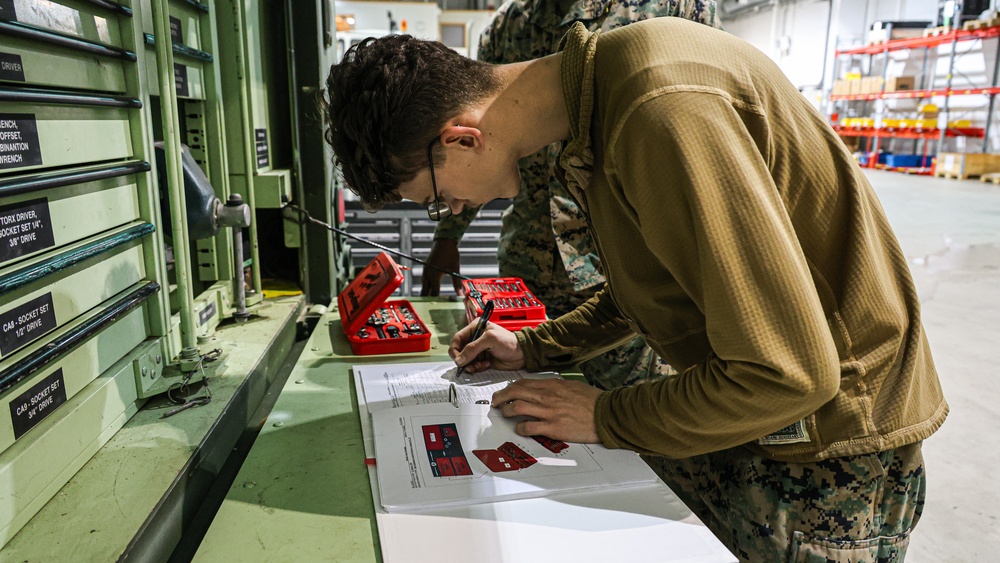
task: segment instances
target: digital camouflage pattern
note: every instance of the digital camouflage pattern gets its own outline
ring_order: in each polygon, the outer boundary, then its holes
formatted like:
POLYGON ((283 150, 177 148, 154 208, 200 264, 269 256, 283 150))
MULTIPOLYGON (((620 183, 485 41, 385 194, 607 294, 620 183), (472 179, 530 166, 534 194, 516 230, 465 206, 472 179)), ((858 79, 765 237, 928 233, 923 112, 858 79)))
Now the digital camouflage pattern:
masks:
MULTIPOLYGON (((545 305, 550 318, 555 318, 572 310, 600 289, 605 282, 595 247, 582 212, 560 182, 556 173, 561 144, 554 144, 520 161, 521 190, 503 216, 498 256, 501 276, 520 277, 545 305)), ((620 1, 582 0, 572 3, 547 0, 515 0, 504 3, 480 38, 478 59, 492 63, 512 63, 535 59, 556 52, 563 36, 575 22, 581 22, 590 30, 610 30, 638 21, 661 16, 681 17, 720 28, 715 0, 632 0, 620 1)), ((581 369, 590 383, 605 389, 675 372, 637 337, 627 344, 582 364, 581 369)), ((474 209, 440 221, 435 237, 460 239, 477 213, 474 209)))
POLYGON ((641 456, 653 469, 740 560, 757 562, 862 563, 903 562, 909 541, 910 532, 921 516, 925 495, 925 477, 920 442, 879 453, 833 458, 807 463, 778 462, 764 457, 747 448, 740 447, 684 459, 672 459, 656 456, 641 456))

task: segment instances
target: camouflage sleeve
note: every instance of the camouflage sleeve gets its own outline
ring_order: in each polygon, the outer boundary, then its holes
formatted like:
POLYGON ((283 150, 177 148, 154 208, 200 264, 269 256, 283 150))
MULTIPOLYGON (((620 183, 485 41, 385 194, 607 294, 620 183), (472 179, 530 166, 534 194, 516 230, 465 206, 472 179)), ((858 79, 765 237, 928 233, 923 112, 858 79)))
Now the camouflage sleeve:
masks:
POLYGON ((494 14, 491 20, 480 35, 477 59, 481 61, 493 64, 500 64, 507 61, 503 61, 503 37, 507 36, 507 22, 511 16, 510 12, 517 3, 508 1, 503 4, 494 14))
POLYGON ((434 239, 439 238, 457 240, 461 240, 471 223, 478 214, 479 208, 466 209, 460 214, 447 217, 438 222, 435 231, 434 239))
POLYGON ((679 6, 679 11, 678 16, 690 20, 717 28, 722 29, 721 21, 718 16, 717 7, 717 2, 714 0, 682 0, 679 6))

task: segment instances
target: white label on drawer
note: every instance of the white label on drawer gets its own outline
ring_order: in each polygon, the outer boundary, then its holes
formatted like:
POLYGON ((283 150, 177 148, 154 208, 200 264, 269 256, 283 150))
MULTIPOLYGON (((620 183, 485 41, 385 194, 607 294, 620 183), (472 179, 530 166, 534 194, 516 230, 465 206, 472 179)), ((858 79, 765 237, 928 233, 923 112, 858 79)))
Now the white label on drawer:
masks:
POLYGON ((40 422, 67 400, 62 368, 58 369, 9 403, 15 440, 17 439, 40 422))
POLYGON ((47 293, 11 309, 0 316, 0 354, 5 356, 42 336, 56 327, 57 323, 51 293, 47 293))
POLYGON ((36 120, 34 114, 0 114, 0 169, 15 168, 38 165, 42 164, 41 151, 38 137, 36 120))
POLYGON ((0 52, 0 80, 24 82, 25 80, 24 69, 21 57, 16 54, 0 52))
POLYGON ((31 200, 0 207, 0 264, 25 255, 54 246, 54 239, 48 201, 44 198, 31 200))

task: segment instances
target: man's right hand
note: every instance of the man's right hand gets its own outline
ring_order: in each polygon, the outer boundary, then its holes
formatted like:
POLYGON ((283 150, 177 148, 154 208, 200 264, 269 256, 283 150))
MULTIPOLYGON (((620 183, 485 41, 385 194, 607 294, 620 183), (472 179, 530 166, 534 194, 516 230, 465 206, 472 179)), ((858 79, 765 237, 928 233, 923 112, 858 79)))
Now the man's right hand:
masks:
POLYGON ((455 334, 450 344, 448 352, 450 357, 455 361, 457 366, 464 366, 467 373, 478 373, 486 369, 516 370, 525 367, 525 356, 514 333, 494 323, 487 323, 486 328, 478 339, 472 341, 479 319, 476 319, 455 334))
MULTIPOLYGON (((435 238, 432 245, 427 261, 428 263, 448 271, 460 273, 460 254, 457 240, 445 238, 435 238)), ((422 273, 420 296, 440 296, 441 279, 444 274, 440 271, 430 268, 425 265, 422 273)), ((453 285, 458 296, 464 294, 460 279, 451 276, 453 285)))

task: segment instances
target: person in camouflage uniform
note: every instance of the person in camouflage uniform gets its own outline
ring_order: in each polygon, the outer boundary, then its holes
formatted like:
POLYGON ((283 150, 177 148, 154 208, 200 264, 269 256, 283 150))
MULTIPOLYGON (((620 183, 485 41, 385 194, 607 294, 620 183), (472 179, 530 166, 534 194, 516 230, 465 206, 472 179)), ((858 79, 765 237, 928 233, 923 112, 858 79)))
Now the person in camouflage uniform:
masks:
MULTIPOLYGON (((545 305, 549 318, 556 318, 573 310, 597 292, 605 283, 599 260, 582 212, 556 177, 561 146, 555 144, 519 162, 523 187, 503 216, 498 255, 500 276, 521 278, 545 305)), ((478 59, 491 63, 510 63, 526 61, 554 53, 565 32, 576 22, 581 22, 591 30, 607 31, 638 21, 661 16, 681 17, 715 27, 720 27, 715 0, 638 0, 620 1, 598 0, 510 0, 501 6, 480 39, 478 59)), ((604 390, 632 384, 638 381, 677 373, 648 347, 640 336, 628 343, 581 364, 580 369, 589 383, 604 390)), ((429 261, 452 271, 459 271, 458 242, 479 210, 473 209, 440 221, 429 261)), ((421 295, 438 295, 442 274, 424 268, 421 295)), ((458 291, 460 282, 452 280, 458 291)))
POLYGON ((741 447, 683 459, 641 455, 644 460, 727 547, 743 561, 756 562, 861 563, 891 563, 904 561, 912 529, 918 523, 924 507, 926 487, 921 442, 870 454, 830 458, 816 462, 798 463, 772 460, 741 447))

